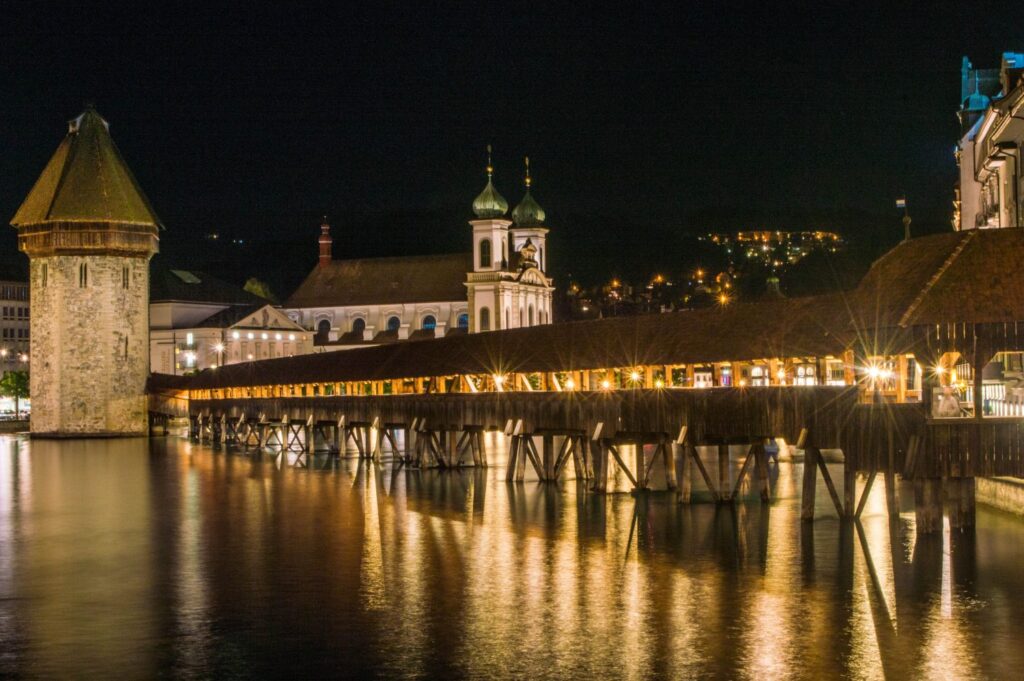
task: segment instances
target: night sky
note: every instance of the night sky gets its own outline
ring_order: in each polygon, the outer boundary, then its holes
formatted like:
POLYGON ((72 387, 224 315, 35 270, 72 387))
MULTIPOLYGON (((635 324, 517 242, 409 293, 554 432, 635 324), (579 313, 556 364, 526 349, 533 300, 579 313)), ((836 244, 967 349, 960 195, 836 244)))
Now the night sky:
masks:
MULTIPOLYGON (((905 192, 921 230, 947 229, 954 178, 960 57, 967 53, 978 66, 997 66, 1001 51, 1024 48, 1024 23, 1012 21, 1016 8, 872 9, 855 2, 839 13, 811 5, 795 11, 721 9, 726 3, 683 3, 662 9, 621 2, 610 9, 584 3, 548 3, 548 7, 415 3, 386 9, 359 2, 271 13, 260 8, 157 11, 137 2, 130 13, 61 3, 47 12, 40 2, 17 13, 5 8, 0 34, 3 63, 0 105, 0 212, 9 220, 65 132, 65 122, 91 100, 111 123, 114 138, 166 226, 160 258, 172 265, 216 266, 235 275, 262 274, 282 288, 301 278, 315 261, 318 217, 326 212, 334 228, 336 257, 468 250, 470 203, 484 184, 485 144, 495 145, 496 186, 513 205, 521 196, 522 155, 531 156, 536 198, 547 211, 554 274, 598 277, 610 270, 636 275, 685 261, 686 234, 711 229, 836 227, 855 233, 863 224, 901 226, 892 200, 905 192), (201 240, 211 230, 267 246, 238 249, 201 240)), ((13 251, 13 228, 0 244, 13 251)))

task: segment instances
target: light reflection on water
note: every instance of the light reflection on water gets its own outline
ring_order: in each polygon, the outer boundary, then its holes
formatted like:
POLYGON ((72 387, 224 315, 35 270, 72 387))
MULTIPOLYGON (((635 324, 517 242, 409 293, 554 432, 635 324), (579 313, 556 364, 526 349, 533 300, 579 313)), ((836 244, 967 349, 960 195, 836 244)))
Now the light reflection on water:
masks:
POLYGON ((226 677, 267 676, 645 678, 652 676, 734 678, 1011 678, 1023 665, 1024 522, 981 509, 976 533, 917 538, 913 530, 912 495, 903 489, 903 516, 889 523, 882 484, 876 485, 859 529, 830 517, 828 495, 820 488, 816 523, 799 522, 800 465, 784 463, 776 471, 774 504, 677 506, 666 494, 599 496, 583 493, 574 480, 548 486, 505 483, 502 451, 492 454, 488 470, 410 471, 316 457, 300 469, 267 454, 258 460, 172 439, 58 442, 0 438, 0 676, 95 677, 226 677))

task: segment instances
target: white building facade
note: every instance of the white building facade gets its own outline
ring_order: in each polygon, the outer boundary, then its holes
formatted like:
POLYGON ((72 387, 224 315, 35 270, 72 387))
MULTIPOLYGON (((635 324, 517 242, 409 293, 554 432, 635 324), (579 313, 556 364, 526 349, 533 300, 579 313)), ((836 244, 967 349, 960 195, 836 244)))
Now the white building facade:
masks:
POLYGON ((302 328, 271 303, 202 272, 154 268, 150 308, 150 360, 152 372, 179 375, 230 364, 311 353, 313 349, 313 333, 302 328))
POLYGON ((1021 225, 1021 215, 1024 210, 1024 176, 1021 172, 1021 150, 1024 143, 1024 53, 1003 53, 999 69, 974 69, 965 56, 962 66, 961 106, 959 112, 962 134, 956 153, 960 173, 954 206, 953 225, 959 230, 1016 227, 1021 225))

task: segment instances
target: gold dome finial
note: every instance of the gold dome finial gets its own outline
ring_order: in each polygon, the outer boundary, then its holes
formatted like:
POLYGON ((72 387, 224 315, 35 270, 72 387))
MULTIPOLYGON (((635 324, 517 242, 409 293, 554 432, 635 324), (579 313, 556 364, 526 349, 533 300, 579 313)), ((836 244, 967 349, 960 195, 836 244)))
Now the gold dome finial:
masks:
POLYGON ((525 184, 528 189, 531 185, 531 180, 529 164, 529 159, 528 155, 525 159, 525 184))
POLYGON ((487 146, 487 164, 486 169, 488 178, 491 178, 493 174, 492 153, 492 147, 489 143, 487 146))

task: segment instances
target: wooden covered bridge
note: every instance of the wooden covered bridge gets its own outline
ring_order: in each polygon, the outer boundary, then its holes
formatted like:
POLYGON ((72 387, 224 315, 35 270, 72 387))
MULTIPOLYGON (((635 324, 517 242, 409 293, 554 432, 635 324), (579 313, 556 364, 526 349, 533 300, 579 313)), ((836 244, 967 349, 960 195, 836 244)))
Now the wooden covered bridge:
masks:
POLYGON ((447 467, 487 463, 482 433, 496 429, 509 438, 508 480, 522 480, 527 465, 543 480, 557 480, 570 465, 594 492, 606 491, 609 466, 620 467, 636 489, 647 488, 652 470, 662 470, 668 486, 689 502, 691 476, 700 475, 716 501, 732 501, 742 485, 753 481, 769 499, 767 442, 779 438, 805 451, 804 517, 812 517, 818 470, 841 517, 858 515, 878 472, 885 478, 891 513, 895 511, 895 475, 914 481, 919 532, 939 529, 945 497, 953 526, 973 523, 974 476, 1024 476, 1024 273, 1024 230, 1008 229, 944 234, 906 241, 877 261, 855 290, 825 296, 767 300, 678 313, 541 326, 230 365, 185 378, 153 375, 150 390, 155 413, 187 409, 193 436, 244 447, 343 452, 347 444, 368 458, 387 448, 401 463, 447 467), (842 499, 822 460, 821 449, 841 449, 845 459, 842 499), (718 449, 719 466, 714 480, 697 447, 718 449), (728 464, 729 446, 746 447, 744 463, 732 474, 728 464), (857 475, 867 476, 861 500, 856 498, 857 475))

